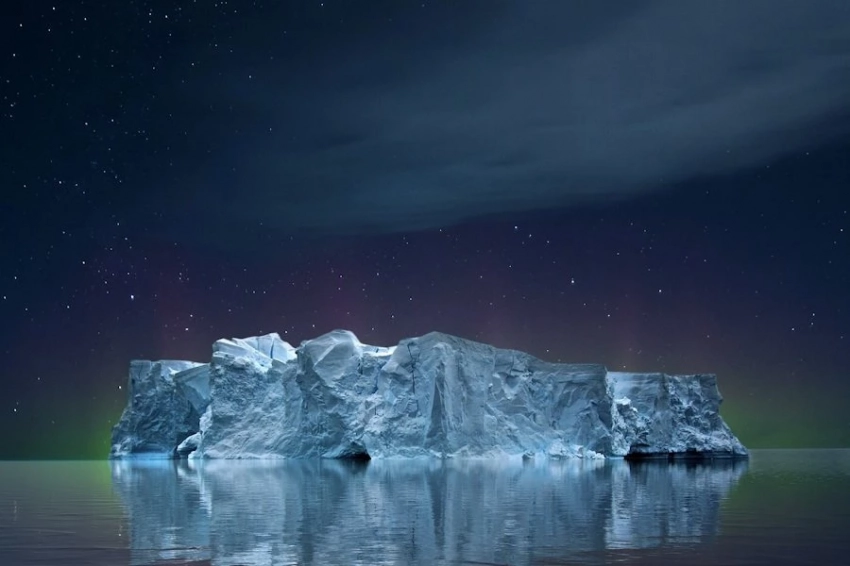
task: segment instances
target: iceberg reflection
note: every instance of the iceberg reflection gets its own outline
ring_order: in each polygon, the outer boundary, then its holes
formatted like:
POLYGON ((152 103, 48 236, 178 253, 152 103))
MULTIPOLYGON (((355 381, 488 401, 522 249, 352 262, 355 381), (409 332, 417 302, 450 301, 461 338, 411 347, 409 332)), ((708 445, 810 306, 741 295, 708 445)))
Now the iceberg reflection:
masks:
POLYGON ((720 502, 745 471, 748 462, 738 460, 688 464, 647 463, 634 465, 623 461, 501 462, 486 460, 383 460, 361 463, 328 460, 264 461, 141 461, 113 461, 113 483, 126 506, 130 524, 132 564, 145 565, 169 560, 206 561, 214 565, 343 564, 427 564, 477 562, 529 564, 536 560, 615 548, 641 548, 673 543, 694 544, 712 538, 718 531, 720 502))

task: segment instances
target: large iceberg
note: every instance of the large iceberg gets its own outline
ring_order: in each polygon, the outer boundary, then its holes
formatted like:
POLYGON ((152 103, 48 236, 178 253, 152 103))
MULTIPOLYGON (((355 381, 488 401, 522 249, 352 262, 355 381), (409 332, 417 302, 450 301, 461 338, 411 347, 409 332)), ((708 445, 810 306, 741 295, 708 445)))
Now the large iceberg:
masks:
POLYGON ((211 361, 205 364, 176 361, 131 361, 128 404, 113 431, 111 457, 274 458, 490 457, 599 458, 604 457, 747 456, 747 451, 719 415, 720 398, 715 375, 609 372, 603 365, 549 363, 519 351, 507 350, 437 332, 405 340, 390 348, 364 345, 350 331, 336 330, 293 347, 276 334, 215 342, 211 361))

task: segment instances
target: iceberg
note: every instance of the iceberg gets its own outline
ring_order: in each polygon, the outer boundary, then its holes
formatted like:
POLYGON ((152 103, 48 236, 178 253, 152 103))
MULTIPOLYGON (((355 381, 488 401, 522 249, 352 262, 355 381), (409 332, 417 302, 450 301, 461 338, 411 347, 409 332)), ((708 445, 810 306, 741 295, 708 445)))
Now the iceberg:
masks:
POLYGON ((519 351, 499 348, 438 332, 403 340, 395 347, 363 345, 351 331, 336 330, 293 347, 274 333, 257 337, 215 341, 210 363, 175 361, 131 361, 128 403, 112 435, 111 458, 341 458, 364 459, 397 457, 546 458, 747 457, 747 451, 718 414, 722 400, 715 375, 609 372, 603 365, 550 363, 519 351))

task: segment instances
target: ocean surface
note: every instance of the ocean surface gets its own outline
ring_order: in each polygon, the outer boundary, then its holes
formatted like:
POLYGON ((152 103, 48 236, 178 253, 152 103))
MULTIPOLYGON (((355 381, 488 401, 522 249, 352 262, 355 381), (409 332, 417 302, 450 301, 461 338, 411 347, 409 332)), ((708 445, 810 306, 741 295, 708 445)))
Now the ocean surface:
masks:
POLYGON ((748 461, 685 464, 578 461, 519 463, 492 461, 387 461, 207 462, 198 465, 170 462, 0 462, 0 565, 214 565, 545 564, 728 564, 733 565, 850 564, 850 450, 755 450, 748 461))

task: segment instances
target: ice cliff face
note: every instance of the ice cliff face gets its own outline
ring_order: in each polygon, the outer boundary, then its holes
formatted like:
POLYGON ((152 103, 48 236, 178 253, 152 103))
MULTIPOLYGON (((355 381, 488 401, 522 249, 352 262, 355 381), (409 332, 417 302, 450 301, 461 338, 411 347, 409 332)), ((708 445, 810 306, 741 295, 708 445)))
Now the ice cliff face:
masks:
POLYGON ((199 418, 209 399, 209 381, 207 365, 184 361, 167 360, 155 362, 135 360, 130 363, 129 380, 129 402, 120 421, 113 430, 112 454, 172 454, 176 446, 189 436, 198 432, 199 418))
POLYGON ((286 457, 545 456, 549 458, 687 454, 744 456, 747 452, 718 414, 721 398, 713 375, 680 376, 607 372, 602 365, 548 363, 521 352, 502 349, 439 333, 404 340, 392 348, 363 345, 351 332, 338 330, 293 347, 274 334, 253 338, 216 341, 210 363, 133 361, 130 367, 130 401, 113 433, 112 458, 144 454, 165 457, 253 458, 286 457))

